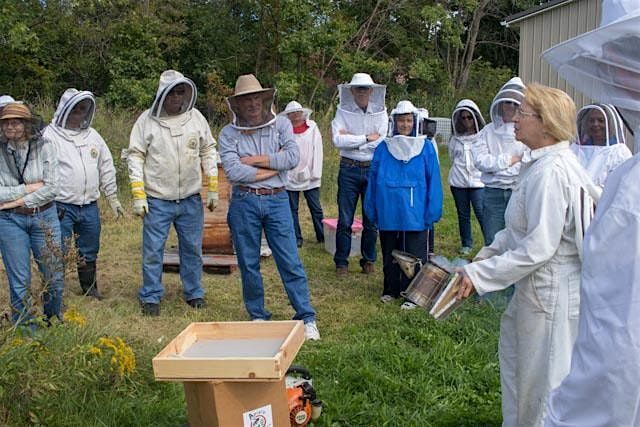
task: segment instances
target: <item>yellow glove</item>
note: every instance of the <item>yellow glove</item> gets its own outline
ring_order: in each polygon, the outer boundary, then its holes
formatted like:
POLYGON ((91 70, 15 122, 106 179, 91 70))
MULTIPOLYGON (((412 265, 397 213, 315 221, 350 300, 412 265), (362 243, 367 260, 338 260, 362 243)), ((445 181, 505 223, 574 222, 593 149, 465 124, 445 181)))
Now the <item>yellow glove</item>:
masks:
POLYGON ((207 199, 206 206, 212 213, 216 207, 218 203, 219 198, 218 193, 218 176, 209 176, 207 199))
POLYGON ((134 214, 138 216, 143 217, 148 211, 148 206, 146 198, 146 194, 144 190, 144 183, 137 181, 135 182, 131 182, 131 187, 133 199, 133 206, 134 214))

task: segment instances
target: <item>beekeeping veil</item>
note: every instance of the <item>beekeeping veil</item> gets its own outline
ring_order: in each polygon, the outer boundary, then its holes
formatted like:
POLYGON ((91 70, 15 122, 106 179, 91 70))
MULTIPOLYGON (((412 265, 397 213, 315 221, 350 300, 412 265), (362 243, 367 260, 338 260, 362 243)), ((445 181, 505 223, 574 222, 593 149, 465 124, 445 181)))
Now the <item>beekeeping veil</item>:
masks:
POLYGON ((162 73, 160 77, 157 93, 151 108, 151 116, 158 118, 165 117, 169 117, 164 107, 165 101, 167 96, 172 90, 178 86, 183 85, 185 90, 183 97, 183 101, 179 111, 176 115, 184 113, 192 109, 195 105, 197 94, 197 90, 194 82, 179 72, 174 70, 167 70, 162 73))
POLYGON ((425 139, 425 135, 421 135, 419 130, 420 128, 419 123, 422 117, 419 110, 409 101, 400 101, 390 114, 388 130, 388 137, 385 142, 389 151, 395 159, 402 161, 407 162, 421 153, 424 146, 425 139), (398 116, 411 114, 413 118, 413 126, 409 135, 401 135, 398 133, 397 122, 398 116))
POLYGON ((91 125, 95 115, 96 103, 94 95, 88 91, 80 91, 74 88, 69 88, 63 94, 60 99, 52 120, 52 125, 57 128, 66 129, 77 131, 88 129, 91 125), (82 117, 74 124, 75 119, 69 120, 72 112, 76 113, 82 108, 82 117))
POLYGON ((257 78, 252 74, 238 76, 235 87, 234 95, 227 97, 227 104, 233 116, 231 125, 240 130, 248 130, 260 128, 275 122, 276 118, 274 107, 274 103, 276 90, 272 88, 263 88, 257 78), (250 124, 245 117, 245 113, 241 108, 239 101, 240 97, 252 94, 259 94, 262 102, 262 118, 258 124, 250 124))
POLYGON ((620 143, 625 144, 625 139, 622 120, 612 105, 606 104, 594 104, 586 106, 579 110, 577 117, 578 143, 582 146, 608 147, 620 143), (602 142, 598 141, 599 136, 594 135, 595 131, 594 128, 595 122, 602 122, 602 142))
POLYGON ((497 129, 508 123, 512 123, 515 111, 521 104, 524 98, 524 91, 525 87, 522 81, 519 77, 514 77, 504 84, 493 99, 490 109, 490 115, 495 128, 497 129))
POLYGON ((295 101, 290 101, 286 106, 284 110, 277 115, 287 118, 289 113, 299 112, 303 112, 303 116, 305 121, 309 120, 312 110, 308 108, 303 107, 299 102, 295 101))
POLYGON ((338 87, 340 100, 337 109, 336 116, 341 116, 342 120, 346 125, 346 129, 347 133, 355 135, 366 135, 378 130, 377 126, 380 122, 384 123, 388 120, 385 102, 386 90, 386 86, 374 83, 370 75, 363 73, 354 74, 350 83, 340 84, 338 87), (352 89, 365 88, 371 88, 367 110, 367 115, 371 118, 368 120, 363 120, 362 112, 356 103, 352 89))
POLYGON ((459 138, 474 137, 485 125, 485 121, 477 105, 471 99, 462 99, 456 106, 452 114, 452 131, 454 136, 459 138), (461 117, 471 115, 474 125, 474 130, 471 135, 466 135, 466 127, 461 117), (462 114, 465 112, 469 114, 462 114))
POLYGON ((586 95, 601 102, 616 105, 636 135, 636 152, 638 148, 640 121, 640 3, 636 0, 602 0, 602 17, 600 26, 596 29, 557 45, 544 52, 543 57, 567 82, 586 95))

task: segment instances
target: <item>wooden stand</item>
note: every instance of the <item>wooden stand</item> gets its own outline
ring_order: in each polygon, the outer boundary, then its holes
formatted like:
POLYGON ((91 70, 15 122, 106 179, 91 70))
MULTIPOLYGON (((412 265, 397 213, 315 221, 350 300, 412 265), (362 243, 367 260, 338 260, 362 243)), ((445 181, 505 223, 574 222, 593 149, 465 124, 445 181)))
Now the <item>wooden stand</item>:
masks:
MULTIPOLYGON (((208 187, 207 177, 203 177, 203 186, 201 191, 204 213, 204 223, 202 245, 202 252, 203 268, 205 272, 229 274, 237 269, 237 259, 234 253, 230 230, 227 223, 227 218, 230 196, 230 187, 221 165, 218 165, 219 204, 212 213, 206 207, 206 203, 208 187)), ((163 270, 170 272, 179 271, 179 264, 178 249, 174 247, 165 250, 163 258, 163 270)))
POLYGON ((184 385, 188 418, 191 427, 243 427, 263 416, 266 425, 281 427, 290 426, 288 405, 284 377, 287 370, 304 342, 304 326, 302 321, 269 321, 265 322, 222 322, 192 323, 165 347, 153 360, 154 376, 161 381, 182 381, 184 385))

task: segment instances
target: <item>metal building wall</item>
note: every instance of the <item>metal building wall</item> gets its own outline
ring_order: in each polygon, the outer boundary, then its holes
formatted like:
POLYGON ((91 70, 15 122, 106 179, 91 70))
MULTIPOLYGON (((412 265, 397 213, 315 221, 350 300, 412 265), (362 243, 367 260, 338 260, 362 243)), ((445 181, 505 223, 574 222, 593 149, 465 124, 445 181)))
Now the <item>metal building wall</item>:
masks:
POLYGON ((541 57, 542 52, 559 43, 596 28, 600 21, 600 0, 575 0, 524 18, 523 20, 513 24, 520 27, 519 74, 525 83, 537 82, 564 90, 572 97, 578 108, 591 102, 590 100, 565 82, 541 57))

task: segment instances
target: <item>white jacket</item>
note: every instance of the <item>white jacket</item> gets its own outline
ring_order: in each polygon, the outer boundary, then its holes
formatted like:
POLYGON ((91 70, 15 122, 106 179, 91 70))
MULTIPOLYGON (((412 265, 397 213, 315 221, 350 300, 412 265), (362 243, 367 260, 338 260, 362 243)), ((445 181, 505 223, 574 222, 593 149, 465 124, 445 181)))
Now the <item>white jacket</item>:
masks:
POLYGON ((565 427, 640 426, 640 294, 640 264, 637 257, 640 252, 640 218, 638 211, 640 196, 640 156, 636 155, 613 171, 608 178, 592 224, 585 239, 584 250, 584 267, 582 273, 579 330, 573 351, 570 372, 559 387, 552 392, 548 402, 546 427, 565 427))
POLYGON ((84 205, 96 201, 100 196, 100 191, 107 197, 117 194, 116 174, 112 157, 107 145, 98 132, 91 128, 77 132, 59 128, 51 124, 44 129, 44 137, 55 144, 58 152, 59 182, 59 191, 55 201, 77 205, 84 205))
POLYGON ((483 128, 479 140, 472 147, 472 153, 475 167, 481 171, 481 181, 488 187, 507 189, 513 188, 520 171, 521 162, 519 162, 511 166, 511 160, 513 156, 522 156, 527 149, 525 145, 515 139, 513 123, 505 123, 497 129, 493 122, 483 128))
POLYGON ((481 135, 480 132, 485 125, 484 119, 477 106, 473 101, 466 99, 462 99, 456 106, 452 115, 452 119, 453 135, 448 143, 448 149, 451 166, 448 177, 449 186, 461 188, 481 188, 485 186, 481 180, 481 173, 475 166, 472 153, 472 149, 473 145, 479 143, 481 135), (458 134, 459 117, 462 112, 470 113, 474 119, 476 133, 469 135, 458 134))
POLYGON ((632 155, 629 149, 624 143, 620 143, 608 146, 586 146, 573 143, 571 147, 579 162, 587 171, 587 172, 596 185, 603 187, 607 177, 615 168, 629 159, 632 155))
POLYGON ((355 102, 350 90, 351 86, 346 84, 338 85, 340 100, 332 126, 332 136, 335 147, 339 149, 341 156, 358 161, 371 161, 376 147, 386 138, 388 127, 388 117, 385 102, 386 87, 382 85, 374 85, 370 100, 365 113, 355 102), (376 132, 381 136, 375 141, 367 142, 367 135, 376 132), (340 133, 345 130, 347 134, 340 133))
POLYGON ((202 175, 203 169, 206 176, 217 176, 217 158, 216 143, 211 133, 208 123, 202 114, 195 108, 176 116, 159 118, 151 116, 149 109, 143 112, 137 120, 131 132, 127 159, 130 182, 144 182, 144 188, 147 195, 164 200, 180 200, 200 192, 203 184, 202 175))
POLYGON ((513 192, 505 214, 506 228, 497 234, 492 244, 479 252, 477 257, 485 259, 462 267, 480 294, 503 289, 515 282, 515 294, 502 318, 499 350, 503 401, 503 426, 541 426, 544 415, 545 402, 550 390, 558 385, 569 371, 571 348, 577 332, 579 305, 579 279, 581 264, 581 234, 586 227, 581 210, 583 190, 587 190, 596 201, 599 193, 570 152, 568 142, 562 142, 555 145, 532 151, 531 162, 524 165, 521 177, 513 192))
POLYGON ((117 194, 116 173, 111 153, 106 143, 97 131, 90 127, 95 113, 95 99, 90 92, 73 89, 67 89, 60 99, 52 121, 43 132, 43 136, 55 144, 58 154, 58 164, 59 190, 55 201, 77 205, 85 205, 95 201, 100 197, 100 192, 109 197, 117 194), (84 101, 90 102, 91 106, 79 129, 67 129, 67 122, 69 114, 77 104, 84 101))
POLYGON ((321 182, 323 159, 323 150, 322 137, 315 121, 311 120, 305 121, 309 127, 306 131, 300 134, 293 134, 299 149, 300 155, 300 159, 298 164, 293 170, 289 171, 286 189, 290 191, 304 191, 320 187, 321 182))

